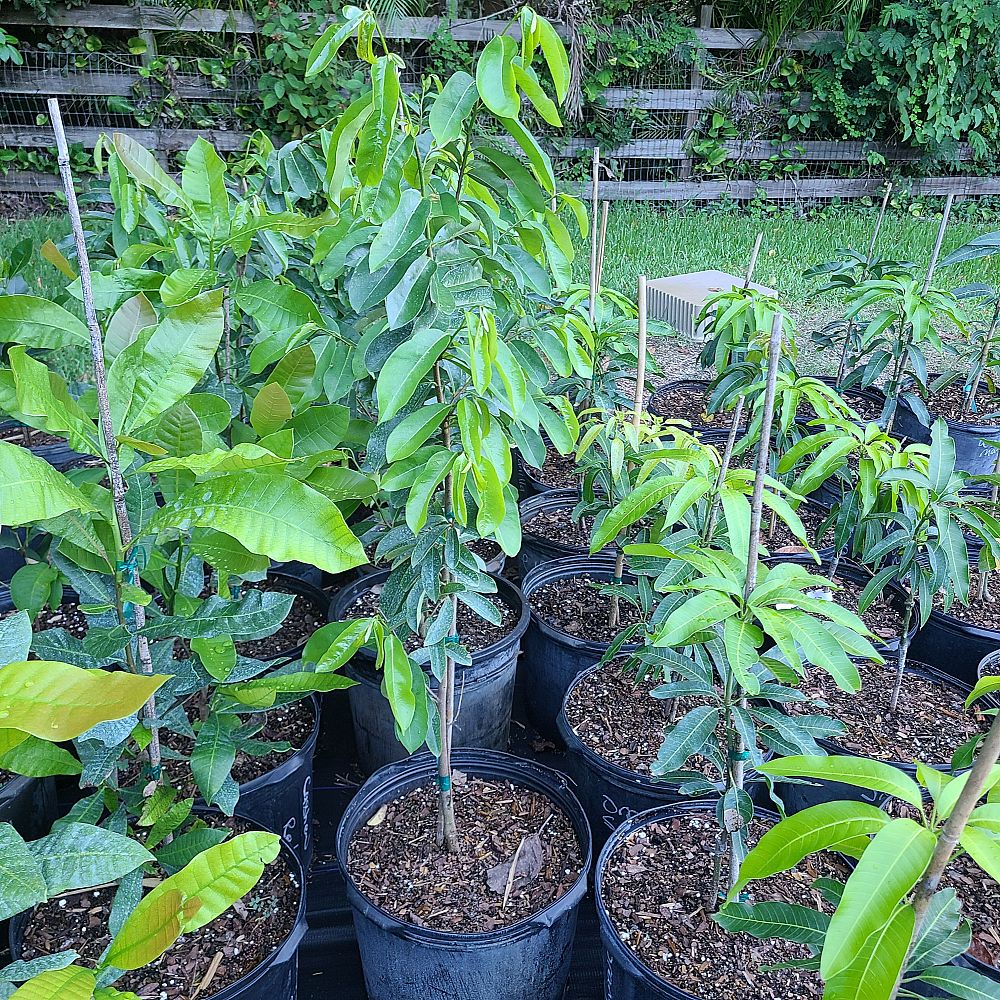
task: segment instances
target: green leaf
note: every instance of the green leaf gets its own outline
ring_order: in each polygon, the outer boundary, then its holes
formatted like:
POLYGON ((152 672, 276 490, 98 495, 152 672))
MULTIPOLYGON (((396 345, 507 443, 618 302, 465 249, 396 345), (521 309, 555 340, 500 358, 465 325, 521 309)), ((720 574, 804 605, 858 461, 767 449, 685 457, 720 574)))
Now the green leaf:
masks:
POLYGON ((58 517, 69 511, 91 512, 95 509, 81 492, 62 474, 54 469, 46 461, 15 445, 0 442, 0 479, 5 487, 0 493, 0 526, 18 526, 58 517))
POLYGON ((424 406, 402 419, 389 435, 386 444, 386 460, 391 463, 408 458, 413 454, 441 427, 444 417, 452 409, 451 404, 443 403, 424 406))
POLYGON ((476 69, 476 82, 480 98, 489 110, 501 118, 511 119, 516 117, 520 110, 520 99, 517 89, 512 60, 518 55, 517 43, 508 35, 496 35, 485 47, 480 55, 476 69))
POLYGON ((824 991, 824 1000, 888 1000, 892 996, 901 970, 905 961, 913 934, 915 921, 913 908, 907 905, 897 909, 887 922, 862 942, 858 953, 849 967, 829 980, 824 991))
POLYGON ((545 92, 540 83, 536 74, 532 68, 523 66, 520 59, 516 59, 513 64, 516 83, 527 97, 538 113, 547 123, 557 128, 562 127, 562 121, 555 104, 545 92))
POLYGON ((184 209, 192 213, 193 206, 189 198, 160 165, 153 154, 138 142, 123 133, 114 133, 113 140, 115 151, 128 172, 137 183, 148 190, 165 205, 184 209))
POLYGON ((303 695, 315 692, 324 693, 349 688, 356 683, 349 678, 332 672, 295 671, 284 673, 278 672, 244 682, 227 685, 222 689, 226 695, 243 705, 258 709, 271 708, 275 703, 279 695, 303 695))
MULTIPOLYGON (((974 703, 987 695, 1000 691, 1000 675, 982 677, 966 700, 966 708, 970 707, 974 703)), ((8 523, 6 522, 0 521, 0 523, 8 523)))
POLYGON ((105 964, 124 970, 138 969, 154 961, 170 948, 181 934, 185 901, 183 893, 178 888, 162 889, 166 883, 163 883, 143 898, 124 923, 112 943, 109 951, 105 958, 105 964))
POLYGON ((230 774, 236 757, 236 745, 231 734, 240 724, 236 716, 213 712, 202 724, 198 731, 190 760, 192 773, 205 802, 212 805, 230 774))
POLYGON ((402 643, 394 634, 390 633, 385 637, 383 667, 385 691, 395 720, 402 731, 408 730, 413 719, 416 706, 413 678, 413 666, 402 643))
POLYGON ((912 954, 908 965, 909 969, 924 969, 934 966, 948 963, 967 951, 971 944, 971 925, 962 917, 962 905, 953 888, 946 888, 935 893, 931 900, 919 934, 914 941, 912 954))
POLYGON ((274 454, 265 448, 253 443, 241 443, 230 449, 215 449, 210 452, 186 456, 172 457, 155 460, 144 465, 144 470, 150 473, 159 473, 164 471, 180 469, 190 471, 199 477, 251 470, 263 471, 272 466, 274 470, 289 464, 289 460, 274 454))
POLYGON ((517 118, 512 116, 502 118, 502 123, 521 148, 532 168, 534 175, 545 191, 551 195, 555 193, 555 179, 551 159, 535 138, 517 118))
POLYGON ((194 527, 206 527, 231 536, 252 552, 269 556, 276 561, 300 561, 335 574, 367 563, 367 558, 359 541, 346 524, 340 510, 326 497, 297 480, 266 472, 246 472, 223 475, 196 486, 162 508, 146 527, 151 536, 166 530, 190 531, 194 527))
POLYGON ((339 50, 358 28, 363 16, 357 8, 347 8, 349 15, 343 23, 334 22, 327 27, 312 46, 307 58, 305 79, 308 80, 322 72, 333 62, 339 50))
POLYGON ((886 763, 861 757, 847 756, 792 756, 774 759, 760 766, 758 770, 769 775, 786 777, 816 778, 870 789, 888 794, 908 803, 918 809, 922 809, 922 796, 920 788, 905 772, 886 763))
POLYGON ((174 838, 170 843, 158 848, 156 852, 156 861, 170 873, 175 873, 204 851, 220 843, 228 837, 228 831, 224 829, 202 827, 189 830, 174 838))
POLYGON ((926 869, 934 850, 936 839, 932 832, 907 817, 892 821, 877 832, 847 882, 841 903, 832 919, 821 959, 821 974, 827 981, 850 968, 865 941, 888 921, 900 903, 913 888, 926 869))
POLYGON ((65 968, 44 972, 25 983, 10 995, 11 1000, 77 1000, 92 1000, 96 986, 96 974, 92 971, 73 964, 65 968))
POLYGON ((823 803, 803 810, 788 817, 766 832, 747 856, 740 870, 740 879, 730 892, 729 899, 733 899, 747 883, 793 868, 806 857, 847 841, 879 831, 892 821, 882 810, 864 803, 844 801, 823 803))
POLYGON ((42 778, 59 775, 79 775, 82 770, 80 761, 65 748, 42 739, 10 729, 0 730, 0 746, 6 747, 0 754, 0 767, 13 773, 34 778, 42 778), (9 733, 14 737, 14 745, 6 738, 9 733))
POLYGON ((422 311, 427 301, 430 284, 436 268, 435 262, 427 256, 419 256, 409 267, 396 287, 387 295, 385 305, 390 329, 398 329, 413 321, 422 311))
POLYGON ((32 638, 31 620, 27 613, 22 611, 0 619, 0 664, 18 660, 26 660, 29 654, 32 638))
POLYGON ((0 667, 0 724, 50 741, 62 741, 76 738, 99 723, 124 718, 135 713, 168 678, 164 675, 133 675, 125 672, 80 668, 54 661, 19 661, 0 667))
POLYGON ((992 833, 977 826, 966 826, 960 837, 960 844, 972 858, 978 866, 992 878, 994 882, 1000 882, 1000 840, 992 833))
POLYGON ((708 741, 716 729, 720 716, 719 710, 713 706, 703 705, 691 710, 675 725, 667 729, 663 742, 658 752, 657 761, 653 766, 654 774, 663 774, 678 771, 692 755, 703 751, 708 741))
POLYGON ((162 303, 166 306, 171 307, 179 306, 213 287, 219 281, 219 276, 216 271, 199 268, 180 268, 171 272, 164 280, 160 287, 160 295, 162 303))
POLYGON ((653 644, 658 647, 678 647, 686 645, 690 639, 698 633, 709 629, 738 613, 739 609, 732 599, 725 594, 714 591, 706 591, 696 595, 682 604, 670 614, 660 627, 653 644))
POLYGON ((640 520, 666 499, 675 495, 681 485, 679 477, 658 477, 650 479, 631 491, 628 496, 611 510, 594 533, 591 542, 591 553, 598 552, 609 543, 617 538, 621 531, 640 520))
POLYGON ((176 403, 195 387, 213 361, 221 340, 224 324, 221 288, 199 296, 169 311, 158 326, 146 332, 120 353, 108 370, 108 386, 115 425, 118 433, 127 434, 144 426, 176 403))
POLYGON ((450 76, 431 108, 429 115, 429 125, 435 140, 439 146, 444 146, 458 138, 463 134, 465 124, 468 119, 477 99, 477 87, 475 79, 470 75, 462 71, 457 71, 450 76))
POLYGON ((827 915, 802 905, 770 901, 754 904, 735 902, 727 904, 712 918, 730 933, 746 933, 761 939, 776 937, 804 944, 818 946, 822 944, 830 920, 827 915))
POLYGON ((186 152, 181 181, 182 189, 190 199, 196 217, 209 232, 226 234, 229 228, 230 212, 229 197, 225 183, 226 165, 213 146, 203 137, 199 136, 186 152))
POLYGON ((153 860, 153 855, 140 844, 128 837, 86 823, 64 823, 55 828, 50 834, 28 845, 42 872, 50 896, 55 896, 68 890, 100 885, 118 879, 153 860))
POLYGON ((385 266, 393 264, 405 257, 423 236, 430 213, 430 201, 422 196, 419 191, 410 189, 403 192, 398 206, 380 228, 372 243, 369 253, 369 270, 373 273, 385 266))
POLYGON ((379 371, 376 386, 381 422, 388 421, 410 402, 419 384, 438 361, 450 342, 450 336, 434 329, 425 329, 415 333, 394 350, 379 371))
MULTIPOLYGON (((942 819, 948 818, 953 811, 963 790, 966 786, 972 772, 966 772, 951 779, 940 792, 936 800, 937 810, 942 819)), ((994 765, 987 776, 982 793, 984 795, 1000 782, 1000 765, 994 765)))
POLYGON ((261 438, 279 430, 293 415, 292 405, 284 389, 275 382, 269 382, 262 387, 255 398, 251 408, 250 421, 254 429, 261 438))
POLYGON ((570 79, 570 70, 568 56, 564 45, 556 30, 549 21, 542 17, 538 17, 536 23, 536 35, 551 76, 559 103, 564 102, 568 93, 570 79))
POLYGON ((324 325, 320 312, 309 296, 290 285, 275 283, 269 280, 259 280, 239 289, 235 296, 236 306, 255 320, 260 330, 269 333, 277 333, 295 330, 309 322, 321 327, 324 325))
POLYGON ((997 1000, 998 993, 996 981, 972 970, 955 966, 945 966, 923 971, 919 977, 919 981, 941 991, 947 996, 958 998, 958 1000, 997 1000))
POLYGON ((90 340, 89 330, 82 320, 55 303, 34 295, 0 295, 0 343, 14 343, 33 348, 56 350, 71 346, 89 346, 90 340))
POLYGON ((0 822, 0 920, 6 920, 48 898, 47 886, 40 866, 24 841, 11 825, 0 822))
POLYGON ((140 292, 123 303, 114 314, 108 324, 104 341, 105 361, 109 365, 121 352, 126 347, 135 341, 142 331, 156 325, 158 315, 147 297, 140 292))

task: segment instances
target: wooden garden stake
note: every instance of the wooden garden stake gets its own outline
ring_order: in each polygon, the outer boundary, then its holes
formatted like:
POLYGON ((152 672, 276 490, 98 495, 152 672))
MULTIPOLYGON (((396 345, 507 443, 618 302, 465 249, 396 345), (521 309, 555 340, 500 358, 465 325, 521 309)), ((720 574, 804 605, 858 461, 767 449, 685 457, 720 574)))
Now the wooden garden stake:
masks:
POLYGON ((610 202, 606 199, 602 205, 601 220, 598 243, 597 276, 595 286, 596 293, 600 295, 600 290, 603 284, 603 275, 610 202))
MULTIPOLYGON (((131 548, 133 537, 125 500, 126 487, 122 474, 115 432, 111 417, 102 334, 96 312, 87 246, 75 190, 67 142, 57 98, 50 98, 48 105, 56 140, 59 167, 78 255, 79 274, 85 314, 89 331, 101 429, 105 447, 122 556, 131 548)), ((148 749, 152 778, 143 793, 151 795, 159 780, 161 759, 159 735, 155 725, 156 713, 155 696, 151 695, 144 709, 145 715, 150 724, 150 743, 148 749)), ((133 608, 139 671, 144 674, 154 674, 148 642, 142 631, 146 622, 144 606, 134 603, 133 608)), ((140 584, 138 568, 133 558, 127 557, 125 563, 117 568, 128 575, 128 583, 137 588, 140 584)), ((118 587, 119 619, 123 625, 129 625, 118 587)), ((127 655, 131 661, 131 648, 127 646, 127 655)))
POLYGON ((954 194, 950 192, 947 196, 942 216, 922 290, 922 294, 926 295, 930 287, 938 261, 954 200, 954 194))
POLYGON ((595 147, 593 152, 592 173, 591 255, 590 282, 590 303, 589 314, 591 326, 595 325, 596 315, 597 281, 599 245, 598 213, 599 191, 600 147, 595 147))

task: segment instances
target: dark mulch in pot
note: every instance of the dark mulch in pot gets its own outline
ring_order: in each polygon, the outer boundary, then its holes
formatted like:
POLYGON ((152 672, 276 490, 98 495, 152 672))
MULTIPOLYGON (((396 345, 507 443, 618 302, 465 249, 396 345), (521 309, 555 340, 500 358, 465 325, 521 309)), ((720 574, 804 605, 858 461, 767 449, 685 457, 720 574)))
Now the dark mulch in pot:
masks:
POLYGON ((0 767, 0 789, 17 776, 13 773, 5 770, 0 767))
MULTIPOLYGON (((474 539, 468 543, 468 548, 482 559, 487 567, 502 556, 503 551, 500 545, 492 539, 474 539)), ((377 543, 373 542, 363 546, 370 561, 370 565, 376 570, 391 569, 391 563, 386 561, 376 561, 374 557, 377 547, 377 543)))
MULTIPOLYGON (((961 902, 963 914, 972 926, 972 943, 968 953, 978 960, 994 967, 1000 967, 1000 886, 982 871, 969 855, 963 854, 951 858, 941 881, 941 888, 953 888, 961 902)), ((891 799, 885 806, 886 811, 895 816, 904 816, 917 820, 921 819, 912 806, 897 799, 891 799)))
POLYGON ((3 441, 31 448, 65 443, 64 439, 37 429, 15 426, 0 430, 0 441, 3 441))
POLYGON ((456 819, 461 842, 459 853, 448 854, 436 844, 438 793, 432 781, 387 804, 355 832, 349 848, 348 870, 366 898, 404 922, 452 933, 479 933, 506 927, 535 914, 564 895, 576 881, 583 864, 578 841, 569 818, 542 793, 506 782, 455 775, 454 787, 456 819), (506 908, 503 904, 508 876, 516 853, 515 875, 506 908))
MULTIPOLYGON (((637 681, 614 667, 592 672, 576 684, 566 706, 567 718, 571 727, 584 744, 603 759, 633 772, 649 775, 658 753, 666 727, 694 708, 707 703, 705 699, 685 698, 669 701, 652 698, 651 692, 660 682, 651 680, 637 681)), ((711 778, 717 777, 717 771, 701 757, 691 757, 683 768, 699 771, 711 778)))
POLYGON ((963 416, 963 407, 965 400, 964 384, 960 381, 945 387, 927 401, 928 408, 933 415, 943 417, 948 420, 987 426, 1000 426, 1000 396, 990 392, 984 379, 980 384, 976 397, 976 412, 963 416))
POLYGON ((528 470, 534 478, 550 488, 560 489, 565 488, 579 488, 581 475, 576 466, 575 455, 571 454, 566 456, 560 454, 556 448, 550 445, 546 451, 546 456, 543 467, 539 470, 529 466, 528 470))
POLYGON ((574 522, 572 515, 572 506, 541 510, 533 515, 530 519, 522 524, 522 531, 556 543, 589 550, 591 535, 593 528, 593 518, 585 516, 574 522))
MULTIPOLYGON (((800 540, 795 537, 787 526, 779 518, 775 522, 775 530, 769 534, 770 521, 766 511, 762 527, 762 541, 772 555, 803 553, 805 549, 800 540)), ((806 530, 807 536, 815 548, 833 545, 834 539, 834 531, 832 527, 825 533, 822 539, 817 540, 816 535, 820 527, 828 516, 828 512, 811 506, 803 505, 797 512, 806 530)))
POLYGON ((993 600, 979 600, 977 596, 980 579, 979 571, 972 569, 970 573, 970 598, 968 607, 955 600, 946 612, 942 595, 938 594, 934 597, 934 608, 968 625, 987 630, 1000 631, 1000 577, 995 572, 991 574, 990 589, 993 593, 993 600))
POLYGON ((708 427, 728 429, 732 426, 733 418, 732 411, 708 413, 707 409, 711 396, 711 390, 692 387, 663 387, 653 392, 648 405, 658 413, 665 414, 665 419, 686 421, 694 427, 708 427))
POLYGON ((61 604, 57 609, 45 609, 40 612, 33 623, 33 632, 38 633, 49 629, 62 628, 76 638, 81 639, 85 638, 89 627, 86 615, 81 611, 78 604, 69 602, 61 604))
MULTIPOLYGON (((132 991, 140 997, 161 1000, 187 1000, 196 995, 200 998, 212 997, 254 969, 280 946, 294 925, 302 886, 281 855, 266 868, 258 884, 230 909, 204 927, 181 937, 161 958, 139 970, 126 973, 114 986, 121 991, 132 991)), ((85 964, 95 964, 111 940, 107 928, 114 892, 109 888, 88 890, 39 905, 26 926, 22 958, 30 960, 67 949, 77 950, 85 964)), ((234 827, 238 821, 226 820, 227 827, 234 827)))
POLYGON ((610 581, 581 576, 556 580, 540 587, 531 594, 530 603, 535 614, 551 626, 571 636, 595 642, 612 642, 623 627, 643 621, 639 609, 624 600, 619 602, 619 625, 610 626, 611 597, 598 593, 595 585, 607 585, 610 581))
MULTIPOLYGON (((903 619, 902 613, 888 599, 885 590, 860 617, 871 632, 883 640, 892 640, 899 637, 903 619)), ((851 580, 838 576, 833 580, 840 588, 832 593, 837 604, 855 613, 858 612, 859 602, 864 586, 851 580)))
MULTIPOLYGON (((281 626, 274 634, 261 639, 237 643, 236 648, 240 655, 251 658, 264 659, 275 656, 298 646, 307 641, 316 630, 327 623, 327 609, 312 602, 308 597, 295 593, 290 613, 281 626)), ((277 581, 268 579, 258 583, 250 583, 245 587, 273 593, 294 593, 277 581)))
MULTIPOLYGON (((800 687, 807 696, 825 701, 829 706, 828 713, 843 722, 847 730, 835 739, 836 744, 855 753, 886 761, 922 761, 932 765, 948 762, 956 749, 974 735, 984 731, 982 716, 964 708, 964 697, 959 689, 910 673, 905 675, 897 711, 891 712, 890 703, 895 677, 895 661, 884 666, 868 663, 858 664, 863 687, 855 695, 841 691, 830 676, 823 671, 813 670, 800 687)), ((792 712, 803 711, 796 702, 787 706, 792 712)))
MULTIPOLYGON (((507 637, 518 625, 518 614, 496 594, 483 596, 501 613, 501 624, 497 626, 481 618, 470 608, 459 601, 457 613, 457 632, 463 645, 472 653, 484 650, 507 637)), ((380 583, 357 598, 346 611, 346 618, 376 617, 379 612, 379 598, 382 588, 380 583)), ((422 646, 421 640, 415 635, 403 641, 407 651, 412 652, 422 646)))
MULTIPOLYGON (((822 983, 816 973, 798 970, 758 971, 761 967, 809 957, 807 947, 778 939, 761 941, 744 934, 730 934, 713 921, 704 901, 711 883, 716 823, 709 813, 691 813, 633 831, 610 856, 604 875, 603 899, 619 937, 655 975, 703 1000, 785 1000, 822 996, 822 983)), ((754 903, 769 900, 796 903, 833 912, 812 885, 819 877, 847 878, 847 867, 829 855, 806 859, 795 870, 750 884, 754 903)), ((762 821, 754 820, 747 834, 751 845, 768 829, 762 821)))

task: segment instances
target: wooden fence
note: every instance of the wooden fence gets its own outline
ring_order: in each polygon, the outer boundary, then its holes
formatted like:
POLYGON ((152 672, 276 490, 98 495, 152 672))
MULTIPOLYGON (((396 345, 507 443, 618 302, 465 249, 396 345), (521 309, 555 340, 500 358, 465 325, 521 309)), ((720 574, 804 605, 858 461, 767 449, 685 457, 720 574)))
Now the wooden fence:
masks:
MULTIPOLYGON (((787 176, 696 179, 690 141, 702 113, 731 99, 724 91, 706 88, 698 69, 691 70, 688 89, 609 87, 600 101, 605 108, 683 114, 682 138, 639 138, 603 153, 620 177, 602 183, 602 196, 610 199, 665 201, 713 200, 723 197, 742 199, 810 200, 878 195, 885 179, 872 169, 869 176, 787 176), (663 172, 671 179, 648 179, 643 175, 649 170, 663 172)), ((155 49, 155 34, 164 30, 214 34, 255 35, 258 29, 251 15, 235 10, 191 10, 180 17, 168 8, 151 5, 121 6, 94 4, 86 7, 54 10, 46 21, 29 9, 3 13, 4 27, 44 25, 139 32, 155 49)), ((91 99, 132 96, 136 87, 145 83, 138 57, 122 57, 122 64, 101 72, 92 69, 0 66, 0 113, 5 101, 56 96, 91 99)), ((757 166, 766 161, 800 161, 824 169, 851 173, 873 161, 888 164, 891 170, 921 160, 920 152, 909 147, 881 143, 816 141, 784 142, 759 139, 723 143, 729 162, 757 166)), ((224 152, 241 148, 249 133, 221 128, 115 127, 163 155, 185 149, 201 134, 224 152)), ((1000 195, 1000 178, 963 175, 945 177, 912 177, 901 184, 915 194, 1000 195)), ((736 53, 758 43, 761 34, 754 31, 711 27, 711 8, 704 7, 696 41, 711 53, 736 53)), ((178 73, 170 89, 179 98, 195 101, 250 100, 256 94, 217 87, 196 73, 178 73)), ((50 129, 34 125, 0 124, 0 147, 49 149, 53 141, 50 129)), ((488 18, 450 22, 446 27, 454 39, 479 44, 507 28, 507 22, 488 18)), ((383 29, 387 37, 403 40, 429 39, 443 26, 441 18, 409 18, 388 22, 383 29)), ((55 178, 29 171, 0 175, 0 191, 50 191, 56 189, 55 178)), ((586 158, 595 143, 582 139, 550 140, 550 151, 557 160, 586 158)), ((805 51, 818 42, 843 37, 833 32, 809 32, 784 41, 785 49, 805 51)), ((67 127, 68 141, 91 149, 105 128, 67 127)), ((757 106, 777 102, 780 94, 754 95, 757 106)), ((965 145, 958 150, 958 160, 971 160, 971 151, 965 145)), ((810 95, 798 98, 806 106, 810 95)))

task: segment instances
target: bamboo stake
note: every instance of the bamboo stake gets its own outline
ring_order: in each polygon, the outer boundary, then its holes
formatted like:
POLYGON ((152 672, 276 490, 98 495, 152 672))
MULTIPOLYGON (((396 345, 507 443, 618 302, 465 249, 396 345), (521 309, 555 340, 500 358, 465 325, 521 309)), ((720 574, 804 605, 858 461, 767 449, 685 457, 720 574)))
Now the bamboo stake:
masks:
POLYGON ((940 254, 945 233, 955 197, 953 193, 948 193, 941 221, 938 231, 921 294, 926 295, 930 287, 940 254))
POLYGON ((603 277, 610 202, 605 200, 602 206, 601 220, 598 244, 597 276, 595 286, 596 295, 600 295, 600 290, 603 284, 603 277))
POLYGON ((598 215, 599 189, 600 147, 595 147, 593 152, 592 171, 592 208, 591 241, 590 296, 590 307, 589 312, 591 327, 593 327, 596 321, 597 276, 599 244, 598 215))
MULTIPOLYGON (((92 364, 94 369, 100 423, 105 447, 122 555, 132 546, 133 536, 125 500, 126 488, 122 474, 116 438, 111 416, 102 334, 96 312, 88 250, 76 195, 67 142, 58 99, 50 98, 48 105, 56 140, 59 167, 76 244, 82 295, 86 320, 90 335, 92 364)), ((150 696, 143 711, 151 725, 148 752, 153 779, 143 791, 150 796, 158 783, 161 760, 159 734, 154 722, 156 715, 155 696, 150 696)), ((147 675, 154 673, 148 642, 142 632, 146 622, 144 606, 136 604, 134 608, 136 639, 140 672, 147 675)), ((129 560, 128 569, 130 585, 138 587, 140 583, 138 567, 129 560)), ((122 624, 127 624, 120 609, 119 614, 122 624)))

